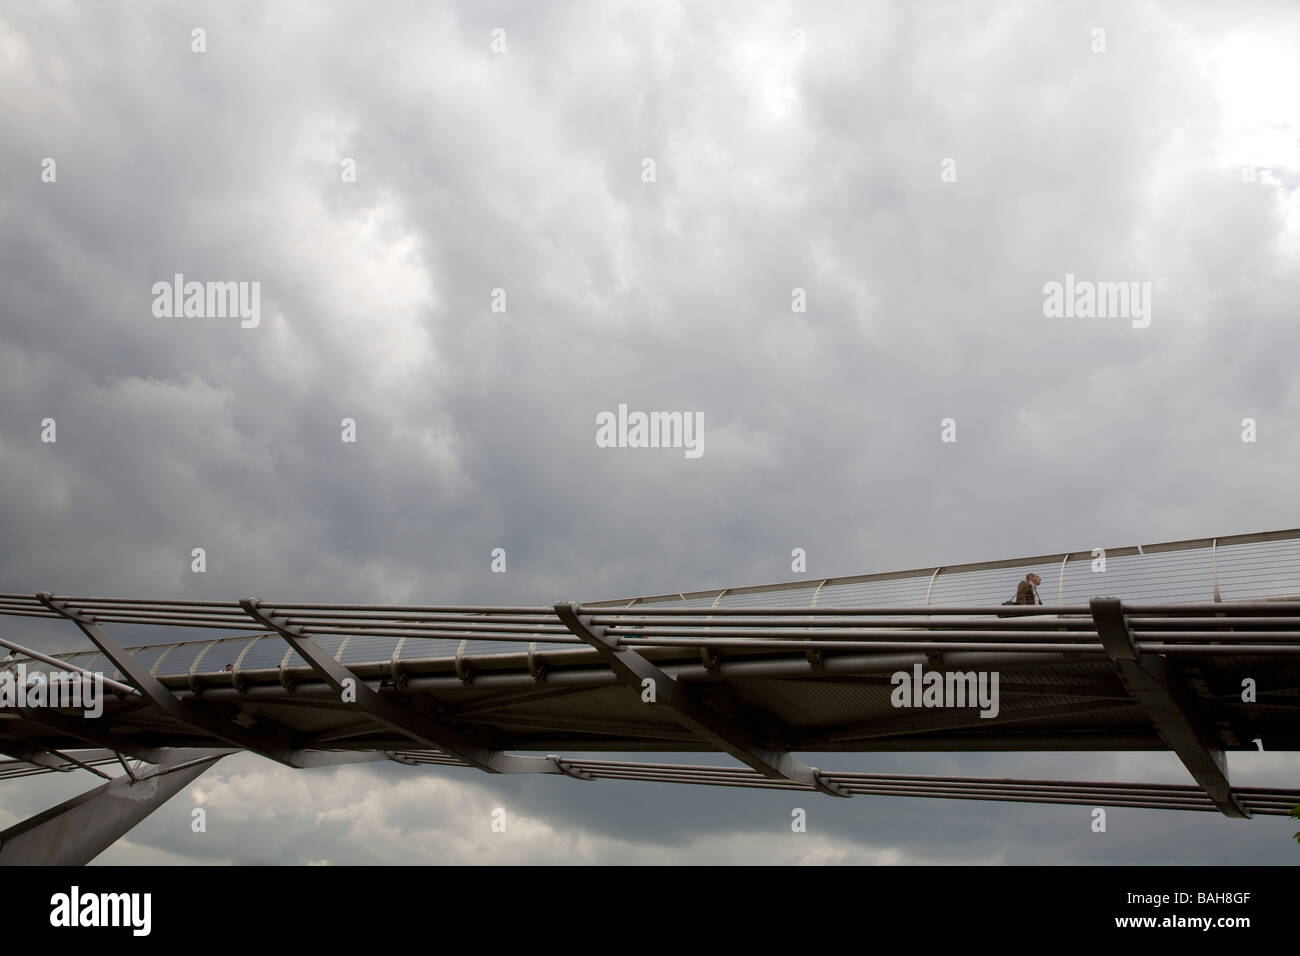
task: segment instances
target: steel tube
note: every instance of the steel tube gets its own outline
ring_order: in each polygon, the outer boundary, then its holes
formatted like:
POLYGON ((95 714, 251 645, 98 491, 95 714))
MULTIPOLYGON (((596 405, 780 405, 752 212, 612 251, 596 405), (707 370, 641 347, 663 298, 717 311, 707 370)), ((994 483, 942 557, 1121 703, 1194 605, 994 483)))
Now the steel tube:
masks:
POLYGON ((134 696, 139 696, 139 692, 132 686, 119 682, 101 674, 96 673, 4 639, 0 639, 0 645, 14 651, 63 670, 76 673, 88 678, 101 680, 103 684, 119 692, 134 696))

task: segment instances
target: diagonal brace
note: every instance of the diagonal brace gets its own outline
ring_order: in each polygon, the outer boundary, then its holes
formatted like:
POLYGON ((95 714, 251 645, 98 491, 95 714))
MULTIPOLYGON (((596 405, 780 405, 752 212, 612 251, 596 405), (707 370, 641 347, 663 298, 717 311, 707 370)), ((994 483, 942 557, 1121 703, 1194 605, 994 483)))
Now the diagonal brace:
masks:
POLYGON ((59 772, 71 772, 74 767, 79 767, 105 779, 113 778, 89 764, 56 750, 44 748, 15 746, 11 744, 0 744, 0 752, 16 760, 23 761, 36 766, 59 772))
POLYGON ((212 714, 196 703, 179 698, 102 630, 91 615, 73 610, 48 592, 41 592, 35 596, 45 606, 75 623, 78 627, 148 701, 165 714, 191 727, 199 729, 241 749, 246 749, 292 767, 304 766, 298 751, 287 738, 287 734, 272 735, 243 728, 212 714))
POLYGON ((560 621, 576 636, 595 649, 610 666, 623 684, 640 692, 649 680, 655 691, 655 698, 677 722, 713 745, 770 779, 784 779, 807 785, 827 795, 845 797, 851 796, 788 752, 767 748, 742 724, 699 703, 689 689, 633 649, 622 645, 618 638, 608 636, 606 628, 592 624, 590 616, 578 614, 579 605, 562 601, 554 606, 560 621))
POLYGON ((327 653, 309 636, 285 619, 265 609, 257 599, 245 598, 239 603, 251 618, 281 635, 321 678, 339 693, 353 696, 357 705, 376 721, 420 743, 457 756, 481 770, 491 773, 559 773, 563 771, 552 761, 544 758, 509 754, 486 747, 455 729, 407 708, 403 708, 372 688, 343 664, 327 653))
POLYGON ((1106 653, 1118 670, 1120 678, 1130 695, 1146 714, 1157 731, 1223 814, 1231 818, 1248 819, 1251 815, 1232 792, 1224 751, 1195 713, 1191 697, 1164 655, 1143 655, 1135 643, 1119 597, 1094 597, 1089 601, 1094 622, 1106 653))

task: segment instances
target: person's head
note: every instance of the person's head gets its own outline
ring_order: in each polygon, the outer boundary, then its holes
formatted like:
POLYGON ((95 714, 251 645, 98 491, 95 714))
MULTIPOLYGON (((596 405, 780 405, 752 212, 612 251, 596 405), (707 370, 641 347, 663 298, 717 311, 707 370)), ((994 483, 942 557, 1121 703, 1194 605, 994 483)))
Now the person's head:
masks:
POLYGON ((1039 586, 1041 583, 1041 577, 1035 573, 1030 572, 1025 579, 1035 587, 1039 586))

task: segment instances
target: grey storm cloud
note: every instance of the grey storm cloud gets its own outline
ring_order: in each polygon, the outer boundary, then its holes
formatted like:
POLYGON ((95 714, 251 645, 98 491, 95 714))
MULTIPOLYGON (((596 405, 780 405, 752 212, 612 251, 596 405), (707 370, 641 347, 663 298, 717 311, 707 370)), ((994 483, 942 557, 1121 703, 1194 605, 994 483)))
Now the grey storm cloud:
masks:
MULTIPOLYGON (((791 549, 806 548, 810 574, 844 574, 1295 526, 1300 184, 1300 12, 1285 4, 970 3, 120 4, 5 2, 0 18, 0 590, 140 597, 523 604, 647 594, 789 579, 791 549), (595 416, 619 406, 703 413, 706 454, 599 449, 595 416), (1152 283, 1152 322, 1045 318, 1043 286, 1066 277, 1152 283), (180 273, 190 280, 260 282, 261 321, 153 316, 151 287, 180 273), (1259 443, 1240 442, 1244 417, 1257 419, 1259 443), (495 547, 507 549, 508 574, 489 571, 495 547), (194 547, 206 549, 207 573, 190 573, 194 547), (356 420, 357 443, 340 442, 342 419, 356 420), (43 419, 57 421, 57 443, 40 441, 43 419), (938 441, 950 416, 959 441, 938 441)), ((246 755, 223 762, 102 858, 106 862, 544 862, 1285 862, 1287 824, 1117 809, 1108 836, 1090 834, 1083 808, 858 800, 812 802, 806 844, 791 842, 789 795, 556 780, 498 780, 461 772, 368 765, 296 774, 246 755), (497 841, 483 821, 499 805, 519 824, 497 841), (187 826, 195 802, 211 809, 210 833, 197 838, 187 826)), ((836 768, 1184 781, 1169 755, 838 755, 836 768)), ((1261 785, 1293 785, 1297 763, 1280 754, 1235 755, 1233 772, 1261 785)), ((76 790, 64 780, 15 784, 5 814, 16 820, 76 790)), ((5 623, 48 651, 81 647, 74 629, 5 623)))

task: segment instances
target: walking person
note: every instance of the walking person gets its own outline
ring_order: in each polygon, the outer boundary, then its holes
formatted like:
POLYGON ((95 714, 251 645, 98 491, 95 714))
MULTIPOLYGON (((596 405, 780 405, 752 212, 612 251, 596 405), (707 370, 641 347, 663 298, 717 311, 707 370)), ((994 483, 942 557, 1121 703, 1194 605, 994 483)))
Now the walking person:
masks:
POLYGON ((1036 591, 1037 586, 1041 584, 1041 577, 1035 573, 1031 572, 1018 585, 1014 602, 1017 605, 1041 605, 1042 602, 1036 591))

